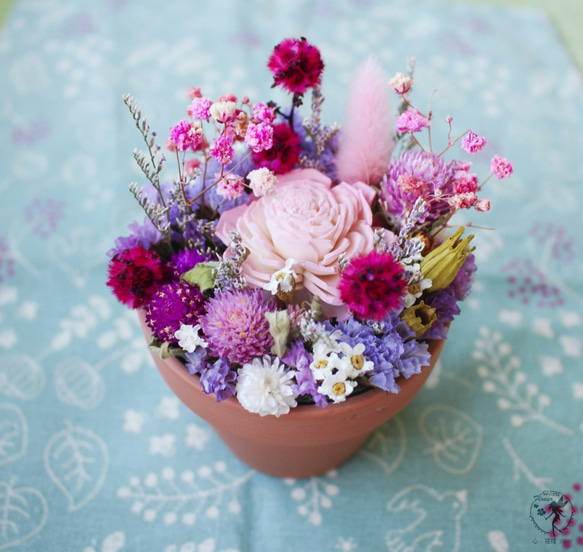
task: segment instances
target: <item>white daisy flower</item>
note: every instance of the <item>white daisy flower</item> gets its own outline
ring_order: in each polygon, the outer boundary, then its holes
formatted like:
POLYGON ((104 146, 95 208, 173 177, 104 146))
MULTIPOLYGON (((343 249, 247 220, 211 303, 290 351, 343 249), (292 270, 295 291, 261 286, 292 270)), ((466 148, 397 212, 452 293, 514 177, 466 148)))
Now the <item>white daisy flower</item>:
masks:
POLYGON ((333 374, 327 376, 318 388, 319 392, 325 395, 335 403, 339 403, 345 401, 347 396, 351 394, 354 389, 358 384, 354 381, 347 379, 346 373, 341 370, 333 374))
POLYGON ((273 359, 266 355, 262 358, 254 358, 251 363, 244 364, 238 371, 238 378, 236 388, 237 398, 242 406, 248 411, 259 414, 260 416, 271 415, 278 417, 289 412, 291 408, 297 405, 295 398, 292 380, 295 374, 290 370, 286 370, 284 365, 280 363, 277 357, 273 359))
POLYGON ((185 351, 191 353, 195 351, 197 347, 208 348, 208 344, 199 334, 201 327, 198 323, 195 326, 182 324, 179 330, 175 332, 174 336, 179 340, 178 345, 185 351))
POLYGON ((288 292, 293 292, 295 283, 298 276, 292 267, 296 261, 293 259, 288 259, 285 263, 284 267, 272 274, 269 283, 264 286, 265 290, 270 291, 274 296, 279 292, 289 293, 288 292))
POLYGON ((374 369, 374 363, 371 361, 366 359, 364 355, 365 347, 364 343, 359 343, 353 347, 348 344, 343 342, 340 345, 342 352, 347 360, 345 371, 349 378, 357 378, 367 372, 369 372, 374 369))
POLYGON ((341 349, 323 341, 317 341, 313 347, 313 360, 310 367, 314 376, 317 381, 321 381, 329 375, 343 368, 343 362, 337 354, 341 349))

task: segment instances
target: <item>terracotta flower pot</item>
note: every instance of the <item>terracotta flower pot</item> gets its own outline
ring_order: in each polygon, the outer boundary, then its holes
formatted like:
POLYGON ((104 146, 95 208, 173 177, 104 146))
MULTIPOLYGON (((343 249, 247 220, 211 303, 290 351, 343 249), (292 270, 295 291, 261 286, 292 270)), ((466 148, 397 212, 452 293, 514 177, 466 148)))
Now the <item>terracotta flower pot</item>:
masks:
MULTIPOLYGON (((244 409, 234 396, 217 404, 215 397, 204 393, 198 377, 189 374, 186 368, 175 358, 162 359, 156 354, 152 355, 157 368, 170 388, 187 407, 210 424, 222 440, 237 457, 248 466, 265 474, 277 477, 303 478, 320 474, 338 466, 350 459, 373 431, 401 411, 421 389, 436 363, 444 344, 443 340, 430 342, 431 364, 423 368, 421 373, 399 381, 401 391, 395 395, 376 388, 348 398, 345 402, 322 408, 311 405, 302 405, 292 409, 289 413, 278 418, 271 416, 262 417, 244 409)), ((149 339, 151 333, 144 320, 144 312, 140 310, 139 314, 145 336, 149 339)))

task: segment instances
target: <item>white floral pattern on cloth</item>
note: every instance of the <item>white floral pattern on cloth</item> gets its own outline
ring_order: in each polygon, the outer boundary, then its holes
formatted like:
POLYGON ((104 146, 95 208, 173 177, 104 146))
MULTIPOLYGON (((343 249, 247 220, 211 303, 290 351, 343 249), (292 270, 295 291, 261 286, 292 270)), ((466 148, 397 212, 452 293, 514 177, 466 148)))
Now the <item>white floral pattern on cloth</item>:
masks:
MULTIPOLYGON (((579 508, 572 537, 576 544, 582 518, 580 455, 564 453, 581 449, 583 431, 583 378, 580 367, 583 350, 583 252, 580 132, 583 127, 583 82, 543 12, 423 0, 307 1, 262 0, 197 3, 140 1, 17 0, 0 34, 0 140, 2 155, 0 188, 0 551, 36 552, 46 546, 79 552, 242 552, 313 550, 351 552, 369 550, 520 550, 542 545, 546 537, 528 519, 532 497, 548 490, 566 492, 579 508), (432 125, 441 125, 453 111, 460 129, 472 121, 474 132, 508 148, 503 154, 514 161, 515 176, 509 184, 487 189, 494 208, 484 225, 496 230, 475 230, 479 267, 476 286, 425 389, 408 408, 377 430, 353 459, 333 472, 304 480, 279 480, 253 472, 236 460, 204 421, 195 417, 173 397, 154 368, 136 317, 116 303, 105 287, 106 251, 139 211, 125 184, 140 177, 132 170, 132 122, 123 107, 122 94, 130 91, 147 110, 152 126, 164 130, 180 117, 187 88, 197 84, 209 98, 232 89, 255 99, 272 84, 262 57, 281 38, 302 35, 320 46, 327 68, 324 86, 326 120, 342 120, 342 94, 355 67, 372 52, 389 72, 402 71, 411 52, 416 54, 417 99, 431 96, 424 82, 436 87, 432 125)), ((476 153, 475 168, 487 170, 487 154, 476 153)))

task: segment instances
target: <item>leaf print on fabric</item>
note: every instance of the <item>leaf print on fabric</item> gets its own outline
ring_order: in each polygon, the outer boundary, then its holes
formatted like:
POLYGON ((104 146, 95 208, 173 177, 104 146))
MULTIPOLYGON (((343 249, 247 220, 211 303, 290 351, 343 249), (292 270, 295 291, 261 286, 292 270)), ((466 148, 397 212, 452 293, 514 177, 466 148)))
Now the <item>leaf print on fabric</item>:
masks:
POLYGON ((144 521, 151 523, 161 519, 165 525, 172 525, 178 522, 188 526, 195 524, 203 514, 207 519, 217 519, 225 502, 228 511, 234 514, 240 513, 241 507, 238 496, 239 489, 255 474, 253 470, 237 478, 227 472, 227 465, 218 461, 214 466, 200 466, 196 474, 189 470, 182 472, 178 479, 173 468, 165 468, 160 475, 149 473, 142 479, 136 476, 130 478, 129 485, 118 490, 118 498, 132 501, 131 509, 133 513, 141 515, 144 521))
POLYGON ((322 476, 316 477, 312 477, 306 480, 285 479, 285 484, 294 487, 290 496, 300 504, 296 510, 300 515, 307 518, 310 523, 315 526, 321 526, 323 519, 321 509, 329 509, 333 506, 332 498, 338 495, 340 491, 339 487, 328 481, 337 477, 337 470, 331 470, 322 476))
POLYGON ((45 374, 41 366, 33 359, 24 353, 13 351, 0 356, 0 394, 10 397, 30 401, 38 397, 45 385, 45 374))
POLYGON ((363 456, 372 461, 380 465, 388 476, 396 470, 405 455, 407 446, 406 431, 404 425, 399 416, 396 416, 377 429, 359 451, 359 455, 363 456))
POLYGON ((437 404, 427 408, 420 417, 420 429, 426 439, 432 446, 423 453, 432 455, 438 465, 443 469, 452 473, 468 473, 474 466, 481 447, 483 430, 481 426, 464 413, 446 405, 437 404))
POLYGON ((21 409, 14 405, 7 403, 0 405, 0 466, 13 462, 23 457, 26 453, 28 442, 28 430, 25 417, 21 409))
POLYGON ((95 497, 104 483, 108 468, 109 458, 107 447, 104 441, 92 431, 71 424, 67 422, 66 427, 51 438, 45 447, 44 454, 44 463, 49 476, 57 486, 66 495, 69 505, 69 511, 75 511, 81 508, 95 497))
POLYGON ((40 532, 47 522, 48 512, 47 502, 42 494, 36 489, 29 487, 17 487, 14 477, 9 481, 0 481, 0 550, 11 548, 33 537, 40 532))
POLYGON ((527 383, 527 373, 518 370, 521 364, 520 359, 512 354, 512 347, 507 343, 503 342, 501 332, 493 332, 483 326, 480 330, 480 337, 476 340, 473 358, 480 361, 477 371, 479 376, 484 379, 484 390, 488 393, 499 395, 497 402, 499 409, 517 412, 511 416, 512 426, 519 427, 530 421, 537 421, 555 430, 568 435, 572 434, 572 430, 547 418, 544 411, 550 404, 550 396, 540 393, 537 385, 527 383))
POLYGON ((83 410, 91 410, 97 407, 101 402, 105 394, 105 385, 102 377, 97 369, 83 359, 79 358, 66 358, 57 364, 54 375, 54 382, 58 398, 64 403, 74 406, 83 410))
POLYGON ((388 531, 386 535, 386 544, 389 552, 420 551, 429 551, 441 549, 450 552, 459 552, 461 543, 461 519, 467 511, 467 494, 466 490, 458 491, 448 491, 442 494, 431 488, 421 485, 413 485, 402 490, 390 502, 387 508, 390 515, 389 522, 390 526, 395 528, 388 531))

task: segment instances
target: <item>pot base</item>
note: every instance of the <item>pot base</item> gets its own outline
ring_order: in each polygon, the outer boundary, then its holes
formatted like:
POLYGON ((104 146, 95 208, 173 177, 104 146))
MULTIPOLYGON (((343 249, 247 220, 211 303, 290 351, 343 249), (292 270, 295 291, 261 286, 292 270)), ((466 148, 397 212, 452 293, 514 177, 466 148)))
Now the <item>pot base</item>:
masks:
MULTIPOLYGON (((162 359, 157 355, 151 354, 160 373, 170 388, 187 407, 210 424, 232 453, 248 466, 262 473, 276 477, 303 478, 318 475, 337 467, 351 458, 374 430, 394 416, 407 406, 420 390, 431 372, 443 348, 444 340, 429 342, 430 365, 423 367, 421 373, 399 380, 400 392, 394 395, 378 389, 371 389, 338 404, 331 404, 322 409, 314 405, 300 405, 281 417, 267 416, 262 417, 244 409, 234 396, 217 404, 215 397, 204 393, 198 377, 189 374, 185 366, 173 357, 162 359)), ((146 339, 150 338, 151 333, 145 323, 144 311, 138 311, 146 339)))

